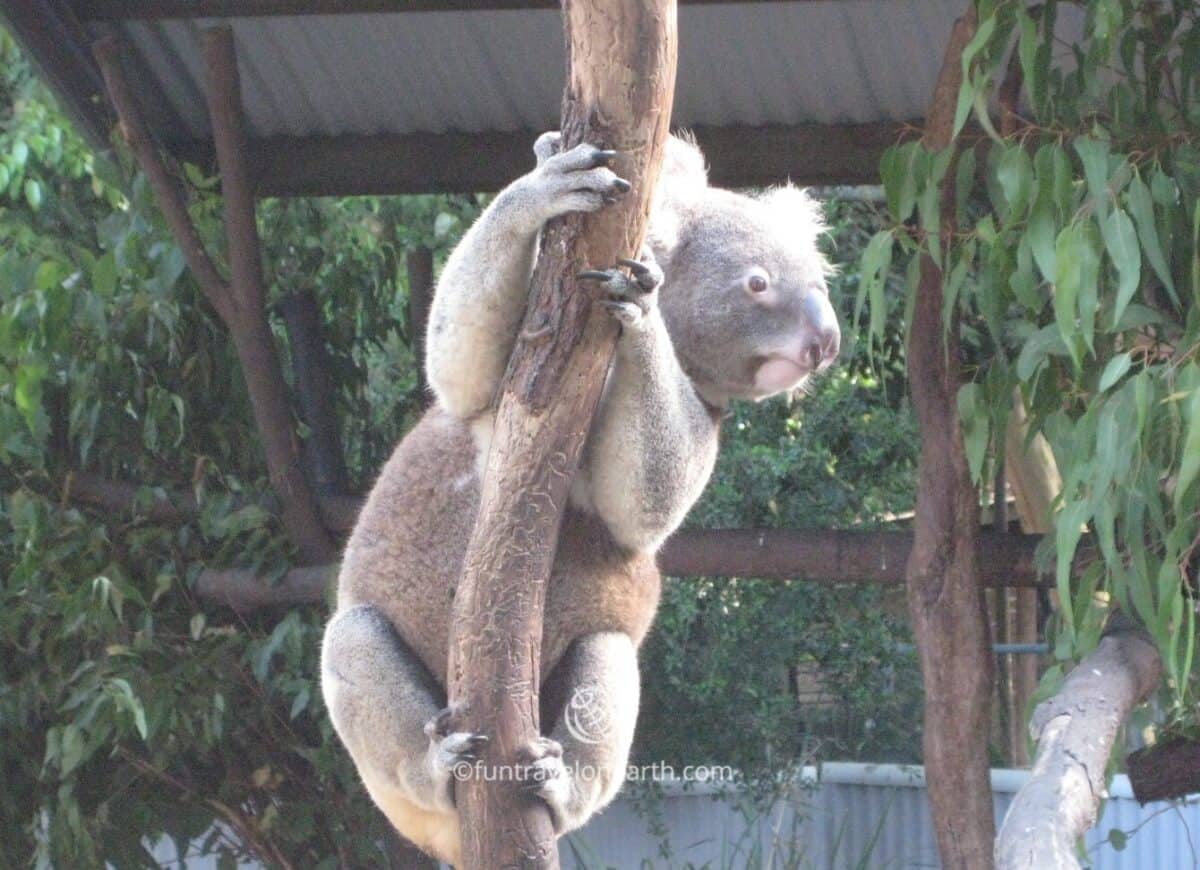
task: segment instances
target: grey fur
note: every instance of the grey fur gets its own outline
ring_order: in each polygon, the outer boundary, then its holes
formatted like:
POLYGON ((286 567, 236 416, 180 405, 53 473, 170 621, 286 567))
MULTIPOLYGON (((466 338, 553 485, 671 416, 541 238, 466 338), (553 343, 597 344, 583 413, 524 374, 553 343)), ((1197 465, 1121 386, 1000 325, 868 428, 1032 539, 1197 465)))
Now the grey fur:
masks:
MULTIPOLYGON (((597 298, 622 325, 622 334, 569 503, 548 590, 542 651, 543 736, 521 752, 533 792, 548 804, 559 834, 576 828, 611 799, 622 783, 638 708, 636 650, 652 621, 660 586, 652 555, 700 495, 716 458, 720 412, 731 398, 757 399, 793 388, 833 361, 840 337, 823 281, 829 268, 816 249, 820 212, 804 193, 787 186, 754 198, 708 187, 700 151, 687 140, 672 138, 652 211, 650 231, 640 261, 592 277, 597 298), (603 734, 580 733, 581 698, 603 715, 603 734)), ((611 156, 586 144, 559 154, 559 134, 549 133, 535 144, 538 167, 499 193, 449 257, 433 302, 427 342, 427 370, 438 403, 402 442, 380 476, 347 546, 339 582, 338 609, 326 632, 322 662, 322 687, 334 722, 373 798, 402 833, 443 860, 458 861, 458 823, 453 804, 452 768, 470 759, 486 736, 444 732, 445 674, 452 600, 479 497, 478 461, 489 449, 493 400, 524 312, 538 234, 547 219, 571 211, 594 211, 629 189, 606 165, 611 156)))

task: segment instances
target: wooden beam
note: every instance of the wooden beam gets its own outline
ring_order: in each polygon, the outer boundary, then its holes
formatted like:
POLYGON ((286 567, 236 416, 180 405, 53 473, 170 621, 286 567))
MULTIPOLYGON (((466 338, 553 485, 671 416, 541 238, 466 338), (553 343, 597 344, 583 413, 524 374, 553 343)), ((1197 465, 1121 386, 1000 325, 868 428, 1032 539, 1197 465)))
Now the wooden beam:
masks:
MULTIPOLYGON (((250 141, 250 159, 260 196, 311 196, 489 192, 497 190, 533 166, 532 145, 538 131, 509 132, 384 134, 368 136, 278 137, 250 141)), ((800 185, 861 184, 879 183, 879 160, 885 149, 920 130, 921 120, 908 122, 750 127, 698 127, 693 130, 710 164, 712 183, 727 187, 764 186, 790 179, 800 185)), ((210 169, 213 161, 211 142, 188 142, 168 146, 179 158, 210 169)))
POLYGON ((0 4, 0 20, 12 34, 41 77, 57 95, 64 111, 77 126, 90 145, 98 150, 107 150, 113 121, 105 95, 104 81, 91 55, 89 38, 69 5, 63 0, 3 0, 0 4))
MULTIPOLYGON (((214 17, 228 18, 245 17, 406 13, 536 10, 557 10, 561 4, 556 0, 74 0, 75 9, 82 19, 92 21, 179 19, 214 17)), ((814 2, 814 0, 680 0, 680 5, 724 5, 799 2, 814 2)))
MULTIPOLYGON (((868 532, 839 530, 753 529, 689 529, 676 532, 658 554, 658 565, 663 574, 674 577, 747 578, 818 583, 824 585, 871 583, 900 586, 904 581, 904 566, 913 544, 912 534, 897 532, 868 532)), ((204 570, 195 588, 201 598, 246 614, 265 608, 321 603, 337 573, 338 565, 294 569, 272 584, 247 569, 204 570)), ((1034 553, 1041 537, 982 533, 980 543, 984 563, 983 580, 989 587, 1030 587, 1050 584, 1049 578, 1040 578, 1034 568, 1034 553)))

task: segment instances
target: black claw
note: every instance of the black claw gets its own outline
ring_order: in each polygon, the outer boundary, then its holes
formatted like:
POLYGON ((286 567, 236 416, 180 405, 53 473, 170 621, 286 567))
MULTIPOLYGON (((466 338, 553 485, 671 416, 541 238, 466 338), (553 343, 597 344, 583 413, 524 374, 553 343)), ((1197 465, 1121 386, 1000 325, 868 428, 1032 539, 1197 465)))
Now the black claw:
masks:
POLYGON ((576 276, 578 280, 589 280, 601 282, 606 282, 611 281, 613 276, 609 272, 591 270, 580 273, 576 276))
POLYGON ((593 167, 606 166, 617 157, 618 152, 614 150, 607 150, 597 149, 592 153, 593 167))
POLYGON ((648 266, 641 262, 633 259, 625 258, 618 258, 617 263, 628 268, 636 275, 648 274, 650 270, 648 266))
POLYGON ((632 187, 631 183, 620 177, 613 180, 613 186, 621 193, 627 193, 632 187))

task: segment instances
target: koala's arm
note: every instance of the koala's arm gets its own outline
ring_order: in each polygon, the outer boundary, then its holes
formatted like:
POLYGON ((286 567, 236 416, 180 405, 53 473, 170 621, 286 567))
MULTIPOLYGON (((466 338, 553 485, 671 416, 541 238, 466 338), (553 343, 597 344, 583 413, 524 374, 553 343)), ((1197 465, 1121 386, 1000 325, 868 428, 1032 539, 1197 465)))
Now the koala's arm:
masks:
POLYGON ((621 544, 634 550, 653 551, 676 528, 702 492, 711 473, 717 452, 719 426, 713 411, 701 399, 679 362, 661 314, 650 295, 640 300, 609 303, 623 326, 610 379, 587 449, 586 470, 591 506, 621 544))
POLYGON ((585 144, 556 155, 557 134, 544 134, 535 147, 539 166, 500 192, 453 250, 441 275, 431 307, 426 342, 426 367, 429 381, 443 409, 464 420, 474 417, 488 409, 505 368, 525 311, 538 232, 548 219, 573 211, 594 211, 629 189, 629 185, 604 166, 614 155, 585 144))

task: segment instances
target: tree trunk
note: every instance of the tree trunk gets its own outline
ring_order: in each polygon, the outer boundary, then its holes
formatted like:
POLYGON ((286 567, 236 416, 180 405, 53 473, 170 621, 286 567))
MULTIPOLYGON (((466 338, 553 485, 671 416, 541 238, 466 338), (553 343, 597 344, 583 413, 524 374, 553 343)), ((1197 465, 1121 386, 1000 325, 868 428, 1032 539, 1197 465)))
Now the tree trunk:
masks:
POLYGON ((425 359, 426 331, 430 306, 434 289, 433 266, 433 252, 429 247, 419 246, 406 253, 406 267, 408 290, 407 316, 411 333, 410 344, 417 367, 419 392, 424 407, 428 407, 432 399, 425 373, 425 359))
POLYGON ((340 435, 330 357, 325 342, 318 299, 310 289, 290 294, 281 300, 278 307, 288 334, 295 390, 303 419, 310 433, 304 443, 303 454, 309 475, 318 493, 322 495, 344 493, 348 488, 348 477, 340 435))
MULTIPOLYGON (((477 520, 465 555, 463 576, 455 600, 449 667, 450 693, 457 729, 490 735, 482 763, 493 770, 516 764, 519 750, 539 735, 538 704, 542 608, 568 491, 611 358, 617 331, 615 324, 578 285, 575 276, 584 269, 611 266, 617 257, 638 255, 668 133, 676 66, 676 12, 674 0, 616 0, 606 3, 563 0, 568 64, 562 127, 564 150, 584 141, 621 152, 614 170, 632 183, 632 194, 596 215, 572 215, 553 222, 542 235, 527 316, 502 386, 477 520)), ((464 866, 473 870, 516 867, 555 868, 558 864, 553 832, 545 805, 522 795, 518 784, 480 779, 458 782, 464 866)))
POLYGON ((1130 620, 1117 618, 1094 652, 1081 661, 1068 676, 1058 694, 1039 705, 1031 723, 1031 732, 1039 744, 1032 776, 1013 799, 996 842, 996 870, 1077 870, 1080 866, 1075 853, 1075 843, 1095 822, 1098 806, 1105 793, 1107 762, 1119 730, 1131 711, 1156 688, 1163 668, 1154 641, 1130 620))
MULTIPOLYGON (((942 327, 943 275, 930 256, 923 256, 908 345, 909 384, 921 435, 913 550, 907 568, 909 606, 924 679, 925 697, 924 758, 936 836, 943 867, 965 870, 985 870, 991 866, 994 828, 988 765, 988 743, 993 665, 982 584, 979 575, 979 498, 970 476, 955 402, 960 381, 957 339, 942 327)), ((962 74, 961 53, 975 32, 976 20, 973 5, 954 25, 934 94, 924 137, 926 147, 940 151, 951 144, 952 123, 962 74)), ((953 170, 943 191, 943 215, 953 216, 953 170)))

